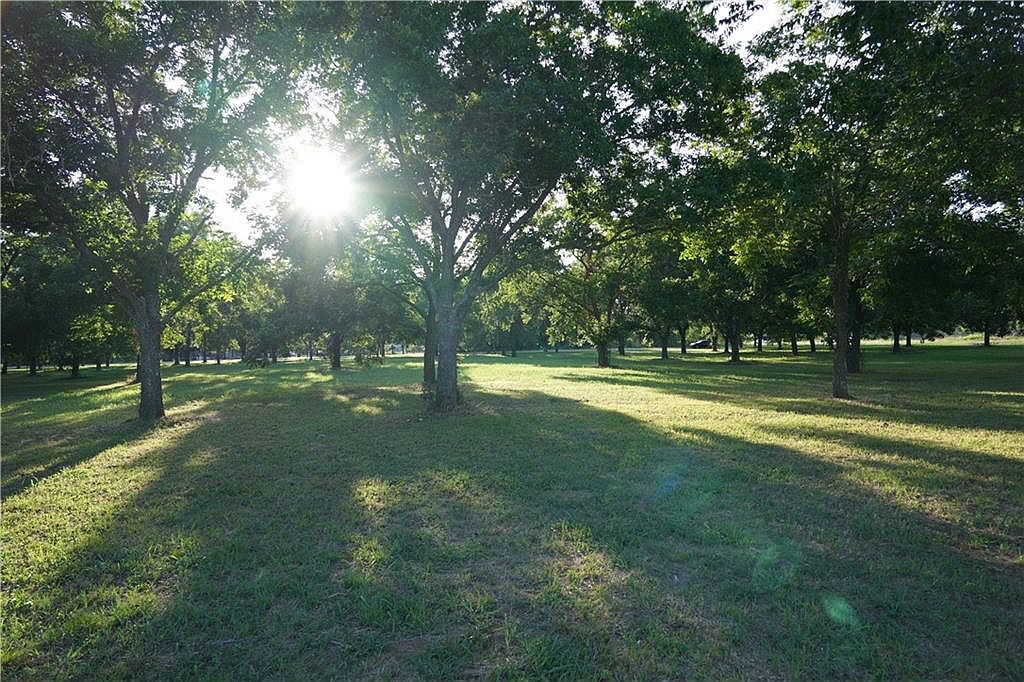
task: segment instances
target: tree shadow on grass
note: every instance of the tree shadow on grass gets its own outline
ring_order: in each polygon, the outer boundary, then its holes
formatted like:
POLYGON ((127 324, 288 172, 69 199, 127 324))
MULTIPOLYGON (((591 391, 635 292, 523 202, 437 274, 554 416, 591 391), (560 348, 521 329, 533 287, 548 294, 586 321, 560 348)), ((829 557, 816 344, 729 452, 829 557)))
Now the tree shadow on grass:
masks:
MULTIPOLYGON (((1020 575, 971 552, 956 551, 949 535, 918 512, 849 481, 849 466, 708 430, 685 428, 667 434, 626 415, 540 392, 490 392, 464 385, 466 404, 457 417, 425 418, 415 384, 385 386, 372 374, 362 386, 341 390, 328 380, 281 392, 271 383, 213 400, 140 442, 118 465, 117 477, 141 477, 102 513, 90 514, 82 501, 62 501, 84 524, 67 531, 70 548, 32 574, 19 553, 8 605, 8 672, 16 676, 128 677, 565 678, 879 677, 1013 675, 1022 665, 1013 605, 1023 598, 1020 575)), ((22 498, 5 525, 31 526, 32 505, 48 501, 22 498)))

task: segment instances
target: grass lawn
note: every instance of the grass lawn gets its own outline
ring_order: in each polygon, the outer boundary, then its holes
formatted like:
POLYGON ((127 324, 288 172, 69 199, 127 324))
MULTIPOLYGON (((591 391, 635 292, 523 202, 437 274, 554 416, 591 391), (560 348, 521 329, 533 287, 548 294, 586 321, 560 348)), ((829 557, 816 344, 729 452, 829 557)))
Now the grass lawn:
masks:
POLYGON ((166 369, 167 420, 149 430, 133 422, 138 387, 124 385, 125 370, 85 370, 77 382, 51 372, 32 378, 14 370, 3 379, 3 672, 7 678, 538 678, 555 679, 892 678, 935 679, 1024 678, 1024 345, 1007 342, 989 349, 937 342, 894 357, 881 345, 867 347, 865 374, 851 378, 852 403, 830 400, 829 355, 748 354, 740 367, 704 352, 663 362, 649 352, 614 358, 616 369, 595 370, 592 353, 522 354, 518 359, 468 355, 461 364, 465 405, 452 417, 428 416, 418 386, 418 358, 394 357, 381 368, 328 371, 322 363, 288 362, 263 371, 232 365, 166 369))

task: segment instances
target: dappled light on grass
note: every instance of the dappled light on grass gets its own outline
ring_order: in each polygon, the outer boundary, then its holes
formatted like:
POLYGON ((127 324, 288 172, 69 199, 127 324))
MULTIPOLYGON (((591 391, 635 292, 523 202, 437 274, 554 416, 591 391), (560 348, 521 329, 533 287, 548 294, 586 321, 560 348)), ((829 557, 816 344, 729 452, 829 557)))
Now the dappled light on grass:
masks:
MULTIPOLYGON (((1014 608, 1022 594, 1019 490, 1009 485, 1020 465, 1012 415, 963 405, 925 365, 910 376, 930 388, 907 409, 875 407, 846 416, 820 395, 827 384, 827 358, 798 364, 772 357, 717 382, 717 359, 697 356, 665 364, 640 353, 619 362, 625 369, 591 370, 583 357, 466 359, 465 407, 443 418, 425 412, 415 360, 331 374, 315 363, 291 362, 267 369, 198 367, 170 378, 168 419, 149 431, 114 430, 103 440, 104 412, 61 430, 64 469, 5 498, 3 538, 9 553, 5 596, 7 666, 78 677, 185 676, 198 665, 217 678, 256 668, 277 677, 329 676, 343 666, 348 677, 608 678, 613 670, 637 678, 842 677, 859 670, 884 678, 950 671, 1007 677, 1019 646, 1014 608)), ((11 446, 76 406, 103 408, 99 391, 33 403, 36 414, 4 422, 5 487, 11 446)), ((995 365, 956 380, 963 387, 1012 392, 1006 370, 995 365)), ((873 371, 860 378, 863 395, 892 391, 885 358, 872 356, 873 371)))

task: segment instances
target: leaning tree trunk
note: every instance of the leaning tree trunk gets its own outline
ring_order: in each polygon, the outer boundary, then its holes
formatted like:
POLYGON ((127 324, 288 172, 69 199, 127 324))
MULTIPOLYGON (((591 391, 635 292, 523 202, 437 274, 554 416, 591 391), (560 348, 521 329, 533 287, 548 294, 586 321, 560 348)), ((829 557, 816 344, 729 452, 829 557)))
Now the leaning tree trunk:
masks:
POLYGON ((835 257, 831 280, 834 326, 833 372, 832 370, 833 397, 845 399, 850 398, 846 364, 849 340, 848 332, 849 274, 850 225, 841 217, 836 214, 833 218, 835 257))
POLYGON ((681 354, 687 354, 687 339, 688 325, 682 324, 677 325, 677 329, 680 335, 680 350, 681 354))
POLYGON ((814 334, 808 336, 809 346, 809 352, 814 353, 816 352, 816 340, 814 334))
MULTIPOLYGON (((137 377, 141 387, 139 410, 139 417, 143 420, 154 420, 164 416, 160 360, 161 350, 160 344, 162 327, 158 312, 154 315, 148 315, 143 319, 133 320, 139 339, 139 357, 137 377)), ((159 311, 159 304, 154 307, 159 311)))
POLYGON ((336 332, 331 332, 329 341, 330 349, 330 365, 331 369, 340 369, 341 365, 341 348, 342 338, 340 333, 335 331, 336 332))

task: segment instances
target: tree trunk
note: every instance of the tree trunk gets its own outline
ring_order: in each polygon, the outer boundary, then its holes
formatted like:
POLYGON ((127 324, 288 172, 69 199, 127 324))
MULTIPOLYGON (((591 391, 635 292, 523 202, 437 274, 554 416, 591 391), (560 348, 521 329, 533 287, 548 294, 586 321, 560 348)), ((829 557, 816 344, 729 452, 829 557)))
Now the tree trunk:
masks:
POLYGON ((732 332, 728 332, 725 334, 723 334, 723 354, 730 354, 730 338, 731 340, 730 333, 732 332))
POLYGON ((240 357, 244 360, 246 356, 247 352, 247 339, 243 336, 238 338, 239 350, 240 357))
POLYGON ((912 345, 912 332, 908 331, 907 330, 905 337, 905 346, 909 349, 912 345))
POLYGON ((618 355, 622 356, 626 355, 625 344, 625 335, 619 335, 617 341, 618 342, 617 349, 618 355))
POLYGON ((430 387, 436 383, 436 357, 437 353, 436 330, 436 309, 431 303, 428 308, 428 313, 425 320, 424 346, 423 361, 423 382, 425 386, 430 387))
POLYGON ((340 332, 331 332, 329 341, 330 351, 330 367, 332 370, 341 368, 341 348, 342 338, 340 332))
POLYGON ((782 350, 782 346, 783 342, 781 335, 777 337, 776 342, 777 350, 782 350))
POLYGON ((814 353, 816 352, 816 340, 814 335, 808 335, 809 348, 809 352, 814 353))
POLYGON ((107 356, 105 359, 105 367, 108 368, 110 367, 110 356, 107 356))
POLYGON ((597 366, 603 368, 610 367, 610 355, 607 341, 603 340, 595 343, 595 349, 597 353, 597 366))
POLYGON ((148 319, 134 321, 140 344, 138 379, 141 386, 141 392, 139 408, 139 417, 143 420, 152 420, 161 418, 165 414, 162 396, 161 365, 161 351, 160 342, 162 329, 158 313, 148 319))
POLYGON ((103 365, 102 358, 96 360, 96 368, 97 370, 101 370, 103 369, 103 365))
POLYGON ((219 346, 215 353, 215 361, 217 365, 220 365, 221 363, 222 356, 222 352, 219 346))
POLYGON ((181 344, 176 344, 174 348, 173 355, 173 365, 177 367, 180 363, 180 354, 181 344))
POLYGON ((991 347, 991 331, 989 323, 986 321, 984 325, 983 334, 983 347, 991 347))
POLYGON ((716 331, 712 331, 712 337, 711 335, 712 343, 712 351, 717 353, 718 349, 718 335, 716 331))
POLYGON ((202 356, 202 363, 205 363, 204 364, 208 362, 208 350, 205 344, 204 345, 201 352, 202 356))
POLYGON ((728 341, 730 356, 729 363, 737 363, 741 362, 738 326, 734 321, 730 326, 728 341))
POLYGON ((36 356, 29 356, 29 375, 33 376, 37 375, 38 367, 38 361, 36 356))
POLYGON ((847 325, 849 300, 849 272, 850 226, 840 215, 833 215, 834 240, 835 244, 835 259, 831 282, 834 323, 833 331, 835 338, 833 353, 833 369, 832 373, 833 397, 844 399, 850 398, 846 364, 849 340, 847 325))
POLYGON ((71 363, 71 378, 77 378, 80 376, 80 372, 81 358, 77 353, 73 355, 71 363))
POLYGON ((439 304, 437 330, 438 359, 434 405, 436 410, 449 413, 457 407, 459 400, 457 377, 457 355, 460 326, 459 312, 453 304, 454 292, 452 286, 446 293, 445 300, 439 304))
POLYGON ((901 351, 900 344, 900 336, 898 328, 894 326, 892 332, 893 343, 892 346, 892 353, 898 353, 901 351))
POLYGON ((688 325, 682 324, 677 325, 677 329, 680 335, 680 350, 681 354, 687 354, 687 339, 688 325))
POLYGON ((275 348, 271 350, 271 362, 272 364, 276 364, 278 360, 278 356, 277 349, 275 348))
POLYGON ((757 334, 756 342, 756 352, 763 352, 763 331, 759 331, 757 334))
POLYGON ((797 337, 796 333, 792 333, 790 341, 791 351, 791 355, 798 355, 799 351, 797 337))
POLYGON ((669 359, 669 349, 668 351, 669 342, 670 330, 666 329, 661 332, 660 336, 661 350, 661 359, 665 360, 669 359))
POLYGON ((185 348, 185 366, 190 368, 191 362, 193 339, 193 331, 192 324, 190 323, 186 325, 185 348))

